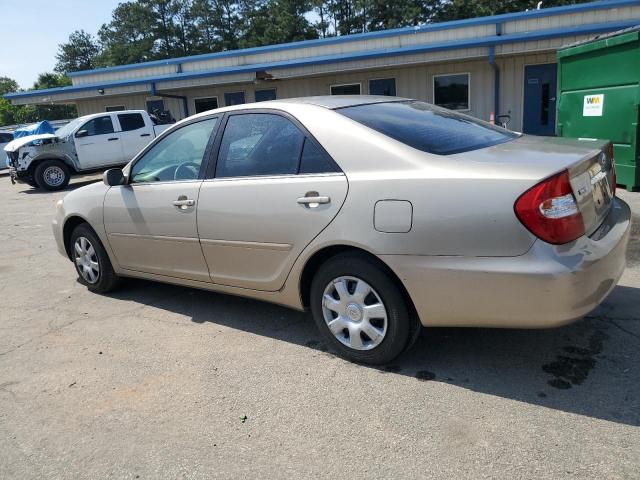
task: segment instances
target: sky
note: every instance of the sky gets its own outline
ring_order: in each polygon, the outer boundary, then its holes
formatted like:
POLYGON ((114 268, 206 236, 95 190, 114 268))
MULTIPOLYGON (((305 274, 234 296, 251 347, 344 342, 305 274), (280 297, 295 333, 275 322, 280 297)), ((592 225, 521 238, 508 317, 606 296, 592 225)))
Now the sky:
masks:
POLYGON ((113 10, 122 0, 0 0, 0 76, 7 76, 16 80, 22 88, 31 88, 39 73, 52 71, 56 62, 55 57, 59 44, 67 41, 69 34, 76 30, 83 29, 92 34, 96 34, 101 25, 109 21, 113 10))

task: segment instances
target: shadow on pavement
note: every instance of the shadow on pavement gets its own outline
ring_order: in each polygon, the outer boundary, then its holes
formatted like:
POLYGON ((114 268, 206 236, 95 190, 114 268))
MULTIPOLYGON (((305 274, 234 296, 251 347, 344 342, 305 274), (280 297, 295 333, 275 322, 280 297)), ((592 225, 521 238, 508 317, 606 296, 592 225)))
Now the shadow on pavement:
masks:
MULTIPOLYGON (((19 189, 18 192, 22 194, 35 195, 48 195, 57 192, 53 192, 39 188, 32 187, 26 184, 16 184, 15 187, 19 189)), ((91 178, 89 179, 84 179, 70 183, 66 188, 59 192, 69 192, 81 187, 94 183, 101 180, 98 178, 91 178)))
MULTIPOLYGON (((454 328, 431 328, 423 330, 415 346, 390 365, 379 369, 381 383, 386 375, 402 375, 414 378, 416 382, 438 381, 486 394, 629 425, 640 425, 640 315, 637 307, 640 303, 640 289, 618 286, 606 302, 587 318, 563 328, 548 330, 525 330, 454 328)), ((257 301, 181 287, 129 279, 124 288, 112 294, 113 298, 151 305, 190 317, 195 324, 213 323, 299 345, 333 356, 323 344, 310 315, 257 301)))

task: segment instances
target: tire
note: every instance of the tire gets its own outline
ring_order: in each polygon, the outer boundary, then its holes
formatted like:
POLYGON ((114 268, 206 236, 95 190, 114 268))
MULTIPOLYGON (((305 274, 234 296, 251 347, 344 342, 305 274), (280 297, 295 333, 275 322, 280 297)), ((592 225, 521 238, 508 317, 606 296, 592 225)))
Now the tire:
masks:
POLYGON ((77 271, 80 283, 84 285, 91 291, 97 293, 106 293, 116 288, 119 282, 119 278, 115 273, 108 256, 102 244, 94 231, 90 228, 88 224, 84 223, 76 227, 72 233, 69 246, 71 259, 77 271))
POLYGON ((40 188, 51 191, 62 190, 68 186, 70 179, 70 171, 67 165, 58 160, 45 160, 37 165, 34 172, 34 179, 36 183, 40 188))
POLYGON ((408 307, 399 288, 391 277, 374 261, 364 255, 349 253, 334 256, 320 267, 312 281, 310 295, 311 310, 316 324, 325 340, 344 358, 359 363, 377 365, 389 363, 402 353, 410 342, 413 326, 408 307))

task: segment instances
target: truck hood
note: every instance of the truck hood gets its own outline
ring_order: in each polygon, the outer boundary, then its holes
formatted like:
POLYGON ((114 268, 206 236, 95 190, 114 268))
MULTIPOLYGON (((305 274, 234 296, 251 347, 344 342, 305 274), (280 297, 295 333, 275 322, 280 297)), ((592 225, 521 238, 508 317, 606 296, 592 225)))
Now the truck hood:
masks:
POLYGON ((41 134, 37 135, 32 135, 21 137, 10 142, 4 147, 4 151, 9 153, 14 152, 18 150, 22 147, 31 143, 38 141, 43 141, 47 139, 58 138, 53 134, 41 134))

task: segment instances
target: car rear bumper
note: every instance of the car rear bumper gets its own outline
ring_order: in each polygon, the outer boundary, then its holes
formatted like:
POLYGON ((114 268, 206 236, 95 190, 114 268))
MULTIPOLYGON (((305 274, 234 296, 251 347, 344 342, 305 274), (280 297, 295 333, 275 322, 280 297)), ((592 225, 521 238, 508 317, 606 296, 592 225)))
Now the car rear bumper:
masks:
POLYGON ((580 318, 592 311, 615 287, 626 266, 626 249, 630 234, 630 208, 622 201, 616 198, 611 212, 597 231, 590 237, 583 237, 567 245, 556 246, 537 240, 527 254, 516 257, 441 257, 386 255, 381 257, 403 281, 425 326, 469 326, 523 328, 542 328, 559 326, 580 318))

